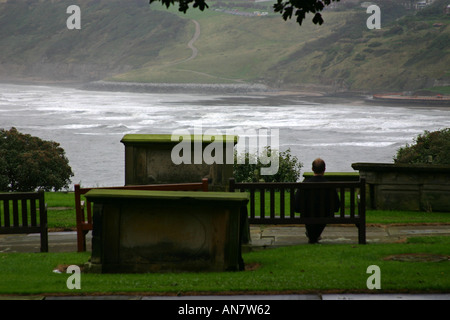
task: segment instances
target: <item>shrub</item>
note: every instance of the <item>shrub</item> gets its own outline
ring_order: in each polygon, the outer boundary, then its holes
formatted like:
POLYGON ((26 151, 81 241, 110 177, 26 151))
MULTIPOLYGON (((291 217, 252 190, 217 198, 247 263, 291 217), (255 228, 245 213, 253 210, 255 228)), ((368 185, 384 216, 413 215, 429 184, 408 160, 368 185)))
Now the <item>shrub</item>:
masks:
POLYGON ((432 162, 434 164, 441 164, 450 165, 450 127, 439 131, 430 132, 425 130, 423 134, 419 134, 415 139, 415 144, 411 145, 407 145, 398 149, 396 157, 394 159, 395 163, 416 164, 424 164, 432 162))
POLYGON ((292 156, 289 149, 283 152, 273 151, 268 146, 264 152, 271 158, 272 152, 278 153, 278 160, 279 160, 277 173, 273 175, 261 175, 261 168, 271 166, 262 164, 260 160, 261 157, 256 154, 252 154, 246 153, 242 155, 245 159, 245 164, 237 164, 237 153, 235 153, 235 158, 233 171, 233 175, 237 183, 238 182, 255 182, 263 180, 265 182, 296 182, 300 177, 300 173, 302 165, 296 156, 292 156))
POLYGON ((65 156, 65 152, 57 142, 41 140, 40 138, 25 134, 20 133, 14 127, 9 130, 0 129, 0 191, 17 191, 26 192, 41 189, 48 191, 54 190, 56 191, 67 188, 73 173, 65 156))

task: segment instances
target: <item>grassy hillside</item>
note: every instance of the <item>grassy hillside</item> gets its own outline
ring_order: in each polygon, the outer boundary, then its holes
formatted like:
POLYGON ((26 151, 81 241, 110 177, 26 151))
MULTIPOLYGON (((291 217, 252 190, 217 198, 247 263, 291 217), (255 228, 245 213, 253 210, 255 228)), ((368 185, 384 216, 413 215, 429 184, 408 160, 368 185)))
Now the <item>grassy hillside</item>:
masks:
POLYGON ((148 10, 148 2, 135 0, 123 1, 116 0, 102 1, 85 0, 77 1, 66 0, 54 1, 10 1, 0 4, 0 46, 2 54, 0 56, 0 75, 11 74, 24 77, 32 77, 48 79, 85 80, 100 79, 105 76, 139 67, 158 56, 161 50, 165 49, 169 42, 174 50, 173 55, 177 54, 178 45, 187 42, 192 31, 187 21, 166 12, 148 10), (69 16, 66 12, 66 8, 75 3, 81 7, 81 30, 69 30, 66 26, 66 21, 69 16))
MULTIPOLYGON (((434 86, 437 79, 444 83, 450 82, 450 19, 440 10, 435 10, 442 5, 438 2, 434 7, 413 15, 397 6, 393 8, 382 8, 382 30, 368 30, 365 23, 369 16, 364 9, 358 7, 343 11, 329 11, 324 14, 326 23, 321 26, 314 25, 308 21, 300 28, 293 22, 284 22, 277 13, 263 17, 247 17, 218 13, 211 10, 201 13, 193 11, 181 16, 187 19, 195 19, 201 24, 202 36, 195 44, 199 51, 197 59, 174 65, 169 65, 155 61, 138 70, 115 77, 110 80, 154 82, 261 82, 274 86, 293 87, 307 83, 331 85, 341 89, 381 91, 415 90, 434 86)), ((445 93, 446 87, 437 90, 445 93)), ((168 10, 175 14, 176 10, 168 10)))
POLYGON ((201 35, 194 45, 198 50, 198 56, 194 59, 186 62, 178 63, 165 57, 149 62, 143 69, 116 78, 116 79, 131 80, 139 76, 139 80, 151 82, 209 82, 270 81, 277 78, 278 74, 267 75, 267 70, 278 63, 288 53, 298 47, 298 42, 303 42, 312 37, 317 37, 320 32, 329 32, 315 28, 310 25, 300 30, 292 23, 283 23, 279 16, 263 17, 245 17, 215 12, 211 10, 207 12, 190 12, 183 18, 194 19, 200 23, 201 35))
POLYGON ((305 46, 296 52, 296 56, 306 60, 305 67, 300 71, 304 74, 318 75, 325 81, 337 81, 347 87, 354 89, 379 90, 412 90, 433 86, 437 79, 450 82, 450 18, 440 13, 435 15, 426 15, 406 16, 385 25, 380 30, 356 29, 353 21, 358 21, 362 23, 361 18, 367 18, 355 14, 355 20, 347 22, 343 27, 328 37, 316 40, 309 47, 305 46))
POLYGON ((284 22, 279 14, 271 12, 271 2, 264 3, 262 7, 241 7, 236 3, 209 1, 210 9, 202 12, 191 8, 186 15, 177 12, 176 8, 168 10, 157 3, 150 5, 144 0, 111 0, 105 1, 83 0, 76 1, 82 12, 82 30, 68 30, 65 26, 68 15, 64 10, 75 1, 68 0, 42 1, 11 0, 7 3, 0 3, 0 77, 10 74, 20 77, 38 77, 48 79, 90 80, 105 79, 113 81, 224 83, 255 82, 290 88, 309 83, 331 85, 341 89, 360 90, 413 90, 432 87, 437 84, 446 90, 450 76, 450 17, 437 7, 446 1, 438 0, 435 8, 429 8, 414 16, 397 6, 382 7, 382 30, 368 30, 366 26, 368 15, 362 7, 355 7, 343 10, 328 10, 323 14, 326 23, 320 27, 312 24, 308 18, 300 28, 295 22, 284 22), (194 20, 200 24, 200 36, 192 45, 199 51, 192 60, 193 51, 187 46, 196 31, 194 20), (244 16, 223 12, 229 10, 252 13, 256 10, 270 12, 265 16, 244 16))

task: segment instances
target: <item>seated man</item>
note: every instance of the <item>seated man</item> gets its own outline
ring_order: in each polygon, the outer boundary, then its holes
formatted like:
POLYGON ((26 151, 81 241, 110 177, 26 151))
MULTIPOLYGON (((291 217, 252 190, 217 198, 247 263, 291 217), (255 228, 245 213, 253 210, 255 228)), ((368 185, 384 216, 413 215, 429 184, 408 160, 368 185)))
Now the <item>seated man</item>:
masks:
MULTIPOLYGON (((340 203, 339 197, 335 189, 321 189, 310 189, 306 190, 302 189, 297 190, 295 197, 295 211, 300 212, 302 217, 324 217, 333 216, 335 212, 339 211, 340 203)), ((325 168, 326 168, 325 163, 322 159, 318 158, 312 162, 312 169, 314 173, 314 176, 304 181, 304 183, 318 183, 327 182, 327 180, 324 176, 325 168)), ((306 234, 309 239, 309 243, 317 243, 326 225, 324 224, 306 224, 306 234)))

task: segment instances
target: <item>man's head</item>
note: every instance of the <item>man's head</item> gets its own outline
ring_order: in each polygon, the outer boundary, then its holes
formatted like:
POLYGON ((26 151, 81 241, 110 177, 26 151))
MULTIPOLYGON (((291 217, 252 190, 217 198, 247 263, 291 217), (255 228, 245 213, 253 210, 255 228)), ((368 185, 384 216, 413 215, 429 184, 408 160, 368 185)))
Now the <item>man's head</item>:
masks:
POLYGON ((325 171, 326 167, 324 160, 320 159, 322 158, 316 158, 312 163, 312 169, 315 175, 323 175, 325 171))

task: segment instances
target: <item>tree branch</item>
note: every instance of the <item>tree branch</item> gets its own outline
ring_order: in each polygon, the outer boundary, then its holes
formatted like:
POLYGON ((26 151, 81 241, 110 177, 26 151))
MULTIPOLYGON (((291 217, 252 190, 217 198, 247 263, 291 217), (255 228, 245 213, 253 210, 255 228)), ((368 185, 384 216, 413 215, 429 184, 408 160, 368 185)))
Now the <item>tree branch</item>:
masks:
MULTIPOLYGON (((284 20, 291 19, 294 12, 295 14, 297 22, 300 26, 308 13, 313 13, 314 15, 312 23, 321 25, 324 21, 320 12, 327 6, 334 2, 338 2, 341 0, 288 0, 286 1, 278 0, 273 6, 275 12, 279 12, 282 16, 284 20)), ((210 8, 204 0, 149 0, 150 4, 154 2, 160 2, 168 8, 178 2, 178 10, 184 13, 186 13, 192 3, 194 8, 198 8, 202 11, 206 8, 210 8)))

